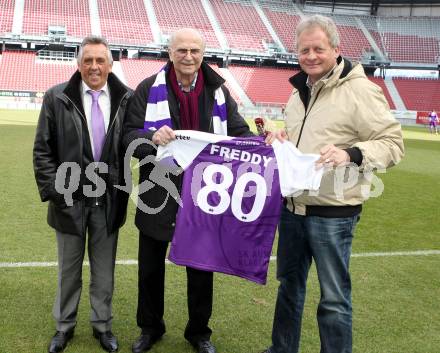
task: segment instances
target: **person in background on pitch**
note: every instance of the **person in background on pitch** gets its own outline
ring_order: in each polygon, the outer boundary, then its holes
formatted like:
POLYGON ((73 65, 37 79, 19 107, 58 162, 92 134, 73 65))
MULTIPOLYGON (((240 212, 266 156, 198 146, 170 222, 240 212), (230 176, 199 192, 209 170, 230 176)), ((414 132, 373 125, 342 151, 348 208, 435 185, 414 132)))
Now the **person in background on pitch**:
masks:
POLYGON ((375 168, 386 168, 397 164, 402 158, 404 149, 400 125, 394 118, 380 88, 368 80, 361 65, 341 57, 339 46, 340 41, 336 26, 332 19, 317 14, 301 21, 296 28, 298 59, 301 71, 289 80, 294 88, 286 107, 285 129, 270 135, 269 141, 287 139, 296 145, 302 153, 320 154, 317 167, 326 167, 318 195, 303 194, 286 198, 280 221, 277 257, 277 278, 280 282, 275 310, 272 334, 272 344, 264 353, 296 353, 299 349, 302 318, 308 273, 313 259, 316 265, 321 293, 317 314, 322 353, 352 353, 352 306, 349 264, 353 234, 361 213, 363 201, 367 198, 361 191, 372 183, 370 178, 363 174, 375 168), (359 172, 358 178, 350 186, 347 182, 342 194, 337 186, 337 169, 346 177, 350 167, 359 172))
MULTIPOLYGON (((224 85, 225 80, 220 76, 203 61, 205 42, 200 33, 194 29, 184 28, 171 35, 169 46, 169 61, 160 72, 142 81, 137 88, 128 111, 124 136, 124 143, 127 147, 139 138, 145 138, 157 145, 164 145, 176 138, 173 130, 180 129, 195 130, 233 136, 253 136, 247 124, 237 110, 237 105, 224 85)), ((173 236, 178 205, 176 199, 170 196, 165 188, 160 185, 156 185, 139 196, 135 222, 139 232, 139 255, 137 324, 141 330, 141 334, 132 347, 132 353, 147 352, 165 333, 164 312, 164 288, 166 251, 173 236), (144 212, 138 205, 146 204, 155 212, 144 212)), ((210 340, 212 331, 208 324, 212 313, 213 293, 213 273, 187 267, 187 301, 189 318, 183 335, 199 353, 216 353, 215 347, 210 340)), ((134 156, 140 159, 156 154, 156 149, 151 145, 143 144, 136 149, 134 156)), ((140 167, 139 184, 148 180, 154 166, 151 162, 140 167)), ((170 175, 171 182, 180 190, 182 175, 170 175)))
POLYGON ((433 133, 438 134, 438 129, 439 119, 437 113, 434 111, 436 110, 432 110, 428 116, 429 117, 429 121, 430 133, 433 134, 433 133))
POLYGON ((48 214, 48 224, 55 228, 58 250, 58 286, 53 312, 56 323, 56 332, 49 345, 48 353, 61 352, 73 336, 77 318, 78 305, 82 288, 82 266, 87 242, 90 265, 90 284, 91 322, 94 337, 98 339, 103 349, 114 353, 118 348, 117 338, 111 333, 115 259, 119 229, 125 221, 128 194, 113 187, 123 183, 123 172, 118 168, 123 166, 122 134, 123 120, 128 100, 132 93, 112 72, 112 56, 107 42, 103 37, 89 36, 83 40, 77 57, 78 69, 69 80, 48 90, 45 96, 39 117, 34 146, 33 155, 35 177, 42 201, 49 201, 48 214), (69 202, 65 200, 66 195, 58 192, 62 188, 75 184, 76 176, 79 183, 69 202), (74 166, 59 179, 65 163, 69 163, 74 166), (98 182, 104 183, 105 191, 98 193, 98 182), (84 169, 89 168, 93 175, 90 181, 84 169), (107 165, 104 169, 96 166, 95 161, 107 165), (81 168, 76 175, 75 167, 81 168))

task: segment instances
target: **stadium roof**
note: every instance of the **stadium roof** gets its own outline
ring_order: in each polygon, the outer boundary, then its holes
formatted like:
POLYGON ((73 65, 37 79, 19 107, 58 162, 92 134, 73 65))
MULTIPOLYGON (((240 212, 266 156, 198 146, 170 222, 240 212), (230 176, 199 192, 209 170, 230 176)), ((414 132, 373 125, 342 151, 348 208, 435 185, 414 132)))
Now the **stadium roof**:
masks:
POLYGON ((354 1, 342 0, 307 0, 298 2, 309 5, 322 5, 326 4, 327 5, 331 4, 336 6, 337 5, 344 5, 351 4, 349 5, 358 4, 366 4, 379 6, 382 5, 408 5, 423 6, 436 4, 440 4, 440 0, 358 0, 354 1))

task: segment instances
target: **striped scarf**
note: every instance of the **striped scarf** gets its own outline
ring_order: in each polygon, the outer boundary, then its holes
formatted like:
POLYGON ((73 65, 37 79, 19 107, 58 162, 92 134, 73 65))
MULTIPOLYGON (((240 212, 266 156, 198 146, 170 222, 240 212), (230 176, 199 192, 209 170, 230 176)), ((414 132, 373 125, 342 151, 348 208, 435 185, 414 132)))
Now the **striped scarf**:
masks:
MULTIPOLYGON (((158 73, 149 93, 145 116, 144 131, 156 131, 165 125, 172 127, 171 118, 168 101, 168 93, 166 83, 166 76, 168 68, 166 64, 158 73)), ((214 99, 214 103, 212 115, 212 122, 213 130, 215 134, 227 135, 227 112, 224 94, 220 86, 219 88, 215 90, 214 99)))

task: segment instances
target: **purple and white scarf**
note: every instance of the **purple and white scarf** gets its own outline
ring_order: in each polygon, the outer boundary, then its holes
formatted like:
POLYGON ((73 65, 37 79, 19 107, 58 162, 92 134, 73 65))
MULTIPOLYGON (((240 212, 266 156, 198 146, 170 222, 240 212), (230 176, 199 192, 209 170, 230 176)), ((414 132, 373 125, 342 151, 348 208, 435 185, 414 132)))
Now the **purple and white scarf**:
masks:
MULTIPOLYGON (((147 131, 155 131, 166 125, 170 127, 172 126, 171 117, 168 102, 168 93, 166 83, 167 66, 164 66, 159 72, 150 90, 147 103, 147 107, 145 115, 144 130, 147 131)), ((212 119, 213 130, 215 134, 227 135, 227 112, 224 94, 220 86, 219 88, 215 90, 214 99, 214 103, 212 115, 212 119)))

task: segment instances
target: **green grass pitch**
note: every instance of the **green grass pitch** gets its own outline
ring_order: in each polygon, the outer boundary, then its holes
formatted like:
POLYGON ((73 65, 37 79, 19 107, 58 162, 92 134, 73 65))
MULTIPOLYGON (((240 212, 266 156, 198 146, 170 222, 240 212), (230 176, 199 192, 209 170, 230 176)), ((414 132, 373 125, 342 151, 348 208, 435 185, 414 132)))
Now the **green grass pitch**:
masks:
MULTIPOLYGON (((351 261, 354 314, 354 353, 440 353, 440 254, 401 256, 354 256, 351 261)), ((353 244, 353 254, 401 252, 424 250, 440 250, 440 136, 429 135, 425 128, 405 129, 406 156, 400 164, 379 176, 385 184, 384 193, 378 198, 369 200, 365 205, 353 244)), ((32 150, 37 112, 30 112, 0 110, 0 263, 33 262, 56 262, 56 243, 54 233, 46 224, 46 205, 40 202, 33 176, 32 161, 32 150)), ((9 268, 2 266, 0 270, 0 353, 39 353, 47 351, 47 344, 54 331, 51 310, 55 294, 57 271, 55 267, 23 267, 9 268)), ((271 262, 267 286, 260 286, 244 280, 219 274, 215 274, 215 290, 214 307, 211 325, 213 332, 212 339, 220 353, 258 353, 269 344, 277 283, 275 276, 276 264, 271 262)), ((166 335, 150 352, 155 353, 188 353, 194 350, 182 337, 187 318, 186 301, 186 277, 184 269, 168 264, 166 279, 166 335)), ((119 340, 121 353, 131 352, 131 345, 139 332, 136 326, 137 278, 137 267, 133 265, 117 265, 113 329, 119 340)), ((103 351, 92 336, 89 322, 88 267, 84 267, 84 286, 75 336, 66 350, 67 353, 90 353, 103 351)), ((304 314, 301 353, 319 353, 319 338, 315 316, 319 293, 316 273, 312 267, 308 287, 308 295, 304 314)), ((130 202, 127 222, 120 232, 118 260, 136 259, 138 234, 134 224, 134 204, 130 202)))

